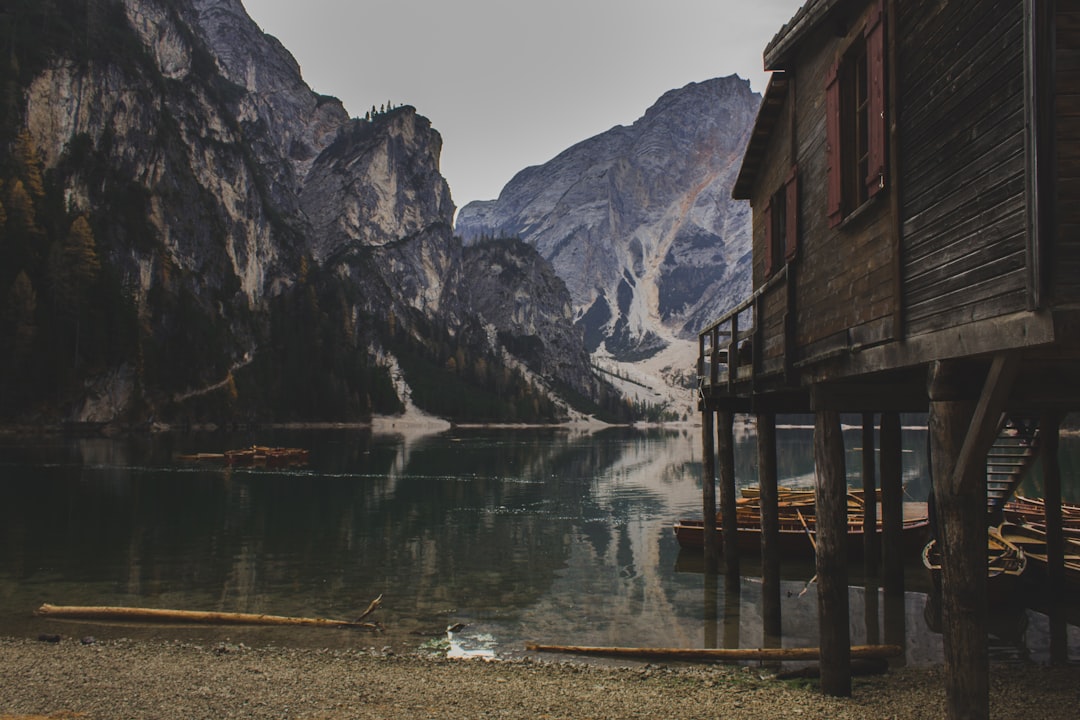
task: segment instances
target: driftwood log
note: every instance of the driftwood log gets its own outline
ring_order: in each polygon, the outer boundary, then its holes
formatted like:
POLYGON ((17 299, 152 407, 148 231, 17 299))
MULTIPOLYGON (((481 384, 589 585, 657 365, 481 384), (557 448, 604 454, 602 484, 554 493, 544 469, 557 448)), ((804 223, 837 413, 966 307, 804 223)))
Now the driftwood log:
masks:
MULTIPOLYGON (((665 659, 675 661, 696 661, 717 662, 746 660, 757 661, 811 661, 820 659, 820 648, 732 648, 710 649, 667 648, 595 647, 526 643, 526 650, 541 652, 581 654, 626 658, 665 659)), ((850 647, 851 658, 885 658, 899 656, 903 651, 901 647, 894 645, 863 645, 850 647)))
POLYGON ((37 615, 61 619, 78 620, 96 620, 159 623, 190 623, 224 625, 279 625, 347 628, 370 630, 382 629, 377 625, 363 620, 382 604, 379 595, 357 619, 351 620, 281 616, 262 614, 202 611, 106 606, 59 606, 45 603, 36 611, 37 615))

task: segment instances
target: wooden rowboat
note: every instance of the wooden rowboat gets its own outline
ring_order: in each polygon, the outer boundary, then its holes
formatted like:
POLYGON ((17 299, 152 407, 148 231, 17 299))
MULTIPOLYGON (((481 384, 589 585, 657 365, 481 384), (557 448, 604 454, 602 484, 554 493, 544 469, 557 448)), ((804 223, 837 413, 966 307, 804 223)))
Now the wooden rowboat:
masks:
MULTIPOLYGON (((1040 573, 1045 573, 1048 565, 1048 555, 1046 533, 1042 527, 1005 522, 999 528, 1000 536, 1023 550, 1031 565, 1038 568, 1040 573)), ((1064 537, 1064 574, 1066 582, 1074 588, 1080 589, 1080 541, 1069 537, 1064 537)))
MULTIPOLYGON (((1009 602, 1015 598, 1020 588, 1020 579, 1027 569, 1028 557, 1024 550, 1002 534, 999 528, 991 526, 987 530, 987 561, 988 589, 991 604, 1001 604, 1009 602)), ((931 539, 924 547, 922 554, 922 563, 931 574, 935 587, 940 587, 941 561, 940 546, 936 539, 931 539)))
MULTIPOLYGON (((798 514, 781 512, 779 519, 779 545, 781 554, 788 558, 813 558, 815 553, 814 546, 816 542, 816 515, 800 510, 798 514)), ((930 528, 925 503, 906 503, 902 530, 904 550, 914 556, 925 543, 930 528)), ((746 513, 738 516, 737 544, 741 553, 751 553, 760 552, 761 527, 759 514, 746 513)), ((681 519, 674 524, 674 531, 680 546, 686 549, 702 549, 704 545, 704 522, 699 519, 681 519)), ((863 552, 864 532, 862 516, 849 513, 847 533, 849 557, 861 557, 863 552)), ((717 517, 717 529, 721 530, 721 518, 717 517)), ((881 521, 879 517, 877 528, 881 533, 881 521)))
POLYGON ((246 448, 228 450, 223 453, 200 453, 181 455, 176 458, 182 461, 222 461, 230 465, 254 465, 277 466, 303 464, 307 462, 309 457, 309 451, 303 448, 275 447, 253 445, 246 448))

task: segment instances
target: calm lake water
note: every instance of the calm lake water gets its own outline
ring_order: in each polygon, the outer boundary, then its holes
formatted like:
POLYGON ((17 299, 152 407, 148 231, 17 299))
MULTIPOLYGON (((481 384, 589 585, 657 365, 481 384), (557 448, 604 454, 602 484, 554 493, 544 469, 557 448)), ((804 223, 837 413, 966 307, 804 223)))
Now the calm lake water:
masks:
MULTIPOLYGON (((172 638, 186 641, 409 650, 449 638, 454 654, 520 655, 527 641, 556 644, 688 647, 761 646, 760 585, 752 558, 743 560, 744 578, 738 588, 707 588, 699 555, 681 552, 670 528, 675 518, 701 516, 701 430, 463 429, 428 435, 375 434, 364 430, 170 434, 116 438, 0 438, 0 634, 172 638), (52 620, 33 616, 39 604, 135 606, 353 619, 379 594, 384 604, 371 618, 383 624, 383 632, 314 629, 141 626, 52 620), (180 461, 177 455, 248 446, 255 443, 310 448, 309 465, 289 468, 236 467, 180 461), (465 626, 448 637, 446 627, 465 626)), ((851 634, 854 643, 903 640, 908 664, 939 663, 942 639, 925 620, 929 582, 916 558, 910 558, 904 606, 893 608, 863 585, 861 566, 851 568, 851 634)), ((817 646, 817 612, 812 563, 783 564, 783 645, 817 646)), ((1020 610, 1003 618, 991 645, 997 658, 1047 658, 1048 619, 1034 610, 1020 610)), ((778 465, 782 485, 812 484, 812 428, 780 425, 778 465)), ((904 479, 911 500, 926 499, 926 430, 914 427, 904 430, 904 479)), ((736 464, 741 486, 756 485, 756 441, 751 429, 737 430, 736 464)), ((859 486, 860 433, 846 432, 850 481, 859 486)), ((1064 439, 1063 471, 1072 478, 1080 444, 1064 439)), ((1080 632, 1068 626, 1071 657, 1080 646, 1080 632)))

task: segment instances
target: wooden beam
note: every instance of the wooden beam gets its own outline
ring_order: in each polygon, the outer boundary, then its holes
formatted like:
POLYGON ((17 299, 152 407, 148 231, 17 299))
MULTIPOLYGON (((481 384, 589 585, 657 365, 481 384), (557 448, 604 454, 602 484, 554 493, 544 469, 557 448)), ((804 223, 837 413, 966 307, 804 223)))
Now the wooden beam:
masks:
POLYGON ((770 413, 761 413, 757 416, 758 446, 758 462, 761 528, 762 594, 762 613, 766 646, 780 646, 782 627, 781 609, 779 523, 777 466, 776 461, 776 417, 770 413))
POLYGON ((880 561, 880 551, 877 516, 878 504, 877 482, 875 468, 876 463, 875 448, 875 426, 873 413, 864 413, 862 419, 862 437, 861 468, 864 503, 863 528, 864 546, 864 567, 867 577, 877 576, 880 561))
POLYGON ((720 486, 720 504, 722 535, 722 546, 726 569, 725 574, 728 583, 738 582, 740 577, 740 566, 737 533, 738 524, 737 517, 737 481, 735 475, 733 424, 733 413, 721 410, 718 414, 717 434, 720 486))
POLYGON ((1060 415, 1054 412, 1045 412, 1040 418, 1040 442, 1042 446, 1041 457, 1043 466, 1046 531, 1047 563, 1050 634, 1050 661, 1057 666, 1068 662, 1068 648, 1066 624, 1062 599, 1065 595, 1064 576, 1064 557, 1065 547, 1063 530, 1061 480, 1059 453, 1060 415))
POLYGON ((713 442, 714 412, 707 410, 702 415, 703 472, 702 481, 703 531, 705 565, 707 572, 717 566, 716 557, 718 549, 716 525, 715 472, 715 452, 713 442))
POLYGON ((1020 359, 1013 354, 1003 353, 994 357, 962 446, 950 480, 957 493, 973 492, 980 479, 985 477, 986 456, 999 431, 1001 417, 1004 411, 1007 399, 1020 366, 1020 359))
POLYGON ((811 393, 811 405, 814 410, 832 410, 853 413, 900 412, 926 412, 928 405, 925 386, 925 375, 905 373, 901 375, 889 375, 876 380, 861 379, 814 384, 811 393))
MULTIPOLYGON (((963 475, 957 471, 963 453, 973 458, 975 440, 970 439, 974 429, 983 427, 993 411, 994 382, 985 382, 978 413, 970 382, 973 368, 968 362, 935 363, 931 369, 929 386, 931 401, 928 421, 931 450, 933 497, 936 510, 938 541, 942 550, 941 593, 942 630, 947 714, 949 718, 989 718, 989 668, 987 626, 987 560, 985 470, 984 462, 982 493, 977 478, 977 465, 970 460, 965 482, 954 482, 963 475), (985 420, 976 423, 977 414, 985 420)), ((1000 378, 1004 365, 997 362, 998 370, 993 375, 1000 378)))
POLYGON ((882 413, 880 436, 880 468, 882 495, 882 547, 883 585, 886 596, 904 597, 904 566, 902 533, 903 515, 902 448, 902 436, 899 414, 894 412, 882 413))
POLYGON ((823 693, 834 696, 851 696, 850 642, 847 558, 847 488, 843 438, 839 413, 831 410, 816 412, 814 439, 816 531, 817 540, 816 561, 818 585, 819 645, 821 649, 820 685, 823 693))

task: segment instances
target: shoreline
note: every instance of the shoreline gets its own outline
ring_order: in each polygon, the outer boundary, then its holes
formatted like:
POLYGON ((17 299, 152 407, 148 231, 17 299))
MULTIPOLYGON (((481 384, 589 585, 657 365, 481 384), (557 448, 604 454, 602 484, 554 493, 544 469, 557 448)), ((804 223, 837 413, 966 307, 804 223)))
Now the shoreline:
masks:
MULTIPOLYGON (((122 639, 104 642, 68 639, 55 643, 0 636, 0 667, 5 668, 0 688, 0 719, 47 717, 191 719, 228 717, 337 719, 510 717, 517 718, 758 718, 799 717, 850 720, 873 718, 928 720, 945 716, 945 695, 941 667, 893 668, 884 675, 854 678, 851 698, 825 697, 811 681, 778 681, 762 665, 658 664, 607 666, 529 657, 512 660, 455 659, 416 653, 398 655, 360 650, 305 649, 122 639)), ((990 699, 991 717, 1018 718, 1037 712, 1044 720, 1075 717, 1080 666, 991 666, 990 699)))

